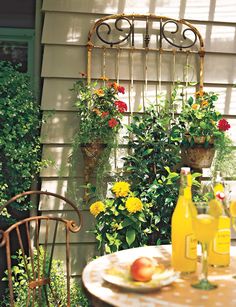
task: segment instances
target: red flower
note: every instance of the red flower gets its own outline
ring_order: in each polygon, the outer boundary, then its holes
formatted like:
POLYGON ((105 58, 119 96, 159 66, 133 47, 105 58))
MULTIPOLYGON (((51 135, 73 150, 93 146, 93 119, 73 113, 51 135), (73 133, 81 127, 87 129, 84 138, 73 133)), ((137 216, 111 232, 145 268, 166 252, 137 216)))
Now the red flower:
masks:
POLYGON ((127 106, 125 102, 119 101, 115 101, 115 105, 117 106, 118 110, 120 113, 125 113, 123 112, 127 111, 127 106))
POLYGON ((125 88, 122 86, 118 86, 118 92, 124 94, 125 94, 125 88))
POLYGON ((111 118, 108 122, 109 127, 113 128, 119 124, 119 123, 115 118, 111 118))
POLYGON ((104 118, 104 117, 108 116, 109 112, 107 110, 106 112, 102 112, 101 116, 104 118))
POLYGON ((221 131, 226 131, 231 127, 227 120, 223 119, 221 119, 218 123, 218 129, 221 131))

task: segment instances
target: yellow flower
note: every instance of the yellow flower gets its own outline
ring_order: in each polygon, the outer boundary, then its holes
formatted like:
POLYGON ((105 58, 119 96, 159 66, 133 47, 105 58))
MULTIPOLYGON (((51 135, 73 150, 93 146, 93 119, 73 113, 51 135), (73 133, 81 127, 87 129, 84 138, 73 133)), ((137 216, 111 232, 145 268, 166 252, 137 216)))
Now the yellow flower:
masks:
POLYGON ((99 96, 104 96, 104 90, 100 88, 100 89, 95 90, 95 92, 93 92, 99 96))
POLYGON ((108 81, 109 79, 109 78, 105 76, 101 76, 99 79, 104 81, 108 81))
POLYGON ((101 117, 102 113, 98 108, 95 108, 91 111, 95 112, 99 117, 100 115, 101 117))
POLYGON ((136 197, 131 197, 129 198, 128 198, 125 204, 125 205, 127 209, 130 213, 134 213, 138 211, 141 211, 143 209, 143 205, 140 199, 136 197))
POLYGON ((195 103, 195 104, 192 105, 192 108, 193 110, 197 110, 199 107, 199 105, 195 103))
POLYGON ((112 188, 112 191, 115 193, 116 197, 126 197, 130 191, 130 184, 126 182, 118 182, 114 184, 112 188))
POLYGON ((105 211, 105 206, 103 202, 99 201, 98 201, 94 203, 90 206, 90 213, 96 217, 98 214, 105 211))
POLYGON ((115 89, 116 93, 118 91, 118 87, 119 87, 118 83, 114 82, 110 85, 115 89))
POLYGON ((198 96, 202 97, 204 94, 204 93, 201 89, 199 92, 198 90, 195 94, 196 97, 200 97, 198 96))
POLYGON ((201 107, 205 107, 208 106, 208 101, 207 100, 203 100, 201 103, 201 107))

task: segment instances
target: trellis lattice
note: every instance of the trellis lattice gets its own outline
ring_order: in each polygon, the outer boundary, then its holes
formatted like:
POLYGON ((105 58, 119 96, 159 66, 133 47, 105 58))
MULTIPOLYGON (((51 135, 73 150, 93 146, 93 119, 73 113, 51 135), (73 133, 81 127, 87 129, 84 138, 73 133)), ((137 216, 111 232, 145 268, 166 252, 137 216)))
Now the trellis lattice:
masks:
MULTIPOLYGON (((140 104, 145 111, 145 105, 150 97, 150 87, 152 90, 151 98, 155 97, 155 101, 158 109, 158 96, 162 91, 163 84, 171 85, 175 86, 176 82, 182 83, 186 89, 190 83, 190 57, 194 58, 194 73, 195 83, 201 91, 203 87, 204 59, 205 52, 203 39, 199 31, 190 23, 184 20, 178 20, 163 16, 159 16, 151 14, 119 14, 115 15, 107 16, 96 21, 89 31, 87 46, 87 73, 88 83, 99 76, 106 76, 118 82, 126 82, 128 91, 128 102, 127 123, 130 123, 130 114, 139 109, 140 104), (142 88, 142 93, 137 93, 137 83, 139 88, 142 88), (139 101, 139 95, 143 96, 139 101), (163 76, 168 73, 168 77, 163 76), (180 74, 182 79, 179 79, 180 74)), ((119 156, 125 153, 119 154, 115 149, 114 158, 114 169, 119 170, 119 156)), ((119 149, 121 150, 125 149, 124 139, 122 138, 122 144, 119 149)), ((187 99, 187 89, 183 96, 187 99)), ((176 110, 172 109, 173 116, 176 110)))

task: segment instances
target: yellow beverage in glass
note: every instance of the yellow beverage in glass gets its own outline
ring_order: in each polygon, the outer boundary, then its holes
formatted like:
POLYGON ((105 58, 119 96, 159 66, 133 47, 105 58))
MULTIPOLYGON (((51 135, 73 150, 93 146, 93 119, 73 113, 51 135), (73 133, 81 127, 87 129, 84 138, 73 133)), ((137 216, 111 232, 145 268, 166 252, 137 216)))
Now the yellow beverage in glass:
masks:
MULTIPOLYGON (((236 218, 236 200, 232 200, 234 201, 231 201, 230 206, 230 214, 232 218, 236 218)), ((234 224, 235 226, 234 222, 232 226, 234 227, 234 230, 235 228, 234 224)))
POLYGON ((236 217, 232 217, 232 226, 236 232, 236 217))
POLYGON ((208 214, 198 214, 197 216, 193 218, 193 227, 197 240, 203 243, 209 243, 213 238, 217 230, 218 222, 218 220, 210 215, 208 214))
POLYGON ((202 250, 202 271, 200 277, 199 282, 195 284, 192 284, 192 287, 199 289, 207 290, 211 290, 216 288, 218 286, 209 282, 208 277, 208 258, 209 244, 212 240, 217 232, 219 216, 215 215, 218 213, 214 210, 212 210, 211 206, 205 202, 196 203, 196 208, 198 214, 193 217, 193 230, 195 235, 197 239, 201 244, 202 250))

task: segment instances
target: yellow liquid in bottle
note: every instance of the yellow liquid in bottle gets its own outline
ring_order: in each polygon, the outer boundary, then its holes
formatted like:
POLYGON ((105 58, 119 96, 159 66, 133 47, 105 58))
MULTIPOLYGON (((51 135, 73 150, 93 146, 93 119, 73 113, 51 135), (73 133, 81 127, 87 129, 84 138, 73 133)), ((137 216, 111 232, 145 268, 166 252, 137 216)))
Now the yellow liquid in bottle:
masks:
POLYGON ((180 195, 175 209, 172 218, 172 231, 171 235, 172 243, 172 265, 175 270, 185 273, 188 273, 196 271, 197 261, 197 242, 195 237, 193 233, 192 222, 192 212, 195 208, 190 200, 187 200, 184 195, 180 195))
POLYGON ((202 242, 203 243, 209 243, 213 238, 216 233, 218 224, 218 219, 211 216, 212 215, 206 214, 198 214, 197 216, 193 218, 193 227, 195 235, 198 241, 202 242))
POLYGON ((230 218, 227 216, 220 216, 219 219, 218 229, 216 234, 213 240, 210 244, 209 251, 209 264, 216 266, 228 266, 230 262, 230 218))

